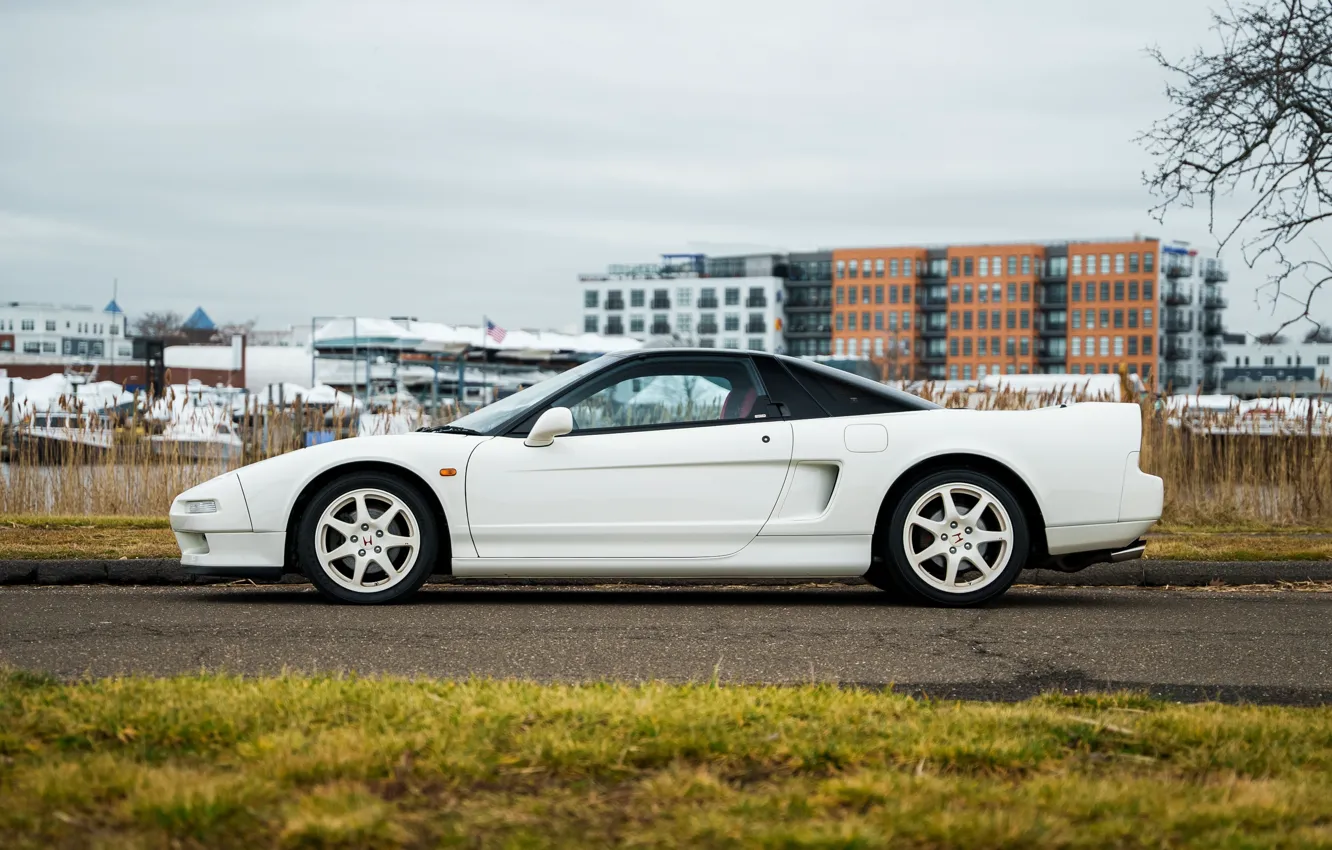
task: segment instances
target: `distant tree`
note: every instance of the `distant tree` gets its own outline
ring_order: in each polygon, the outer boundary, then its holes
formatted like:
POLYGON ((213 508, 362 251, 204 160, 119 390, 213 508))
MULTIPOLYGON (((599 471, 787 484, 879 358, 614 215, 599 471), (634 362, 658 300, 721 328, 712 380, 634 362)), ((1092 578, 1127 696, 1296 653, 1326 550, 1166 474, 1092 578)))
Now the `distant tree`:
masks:
POLYGON ((1322 324, 1310 330, 1303 339, 1304 343, 1332 343, 1332 325, 1325 324, 1322 324))
POLYGON ((225 342, 229 342, 232 337, 237 335, 244 336, 250 335, 258 323, 254 318, 247 321, 236 323, 229 323, 218 326, 214 334, 214 339, 225 342))
POLYGON ((1266 285, 1274 311, 1282 300, 1295 302, 1300 312, 1285 319, 1276 331, 1309 318, 1310 304, 1316 292, 1332 279, 1332 260, 1317 240, 1332 217, 1332 4, 1325 0, 1263 0, 1225 7, 1212 18, 1220 42, 1214 51, 1199 49, 1185 60, 1173 61, 1153 47, 1148 54, 1174 77, 1165 90, 1175 110, 1139 138, 1157 164, 1143 179, 1159 200, 1153 211, 1160 220, 1170 207, 1191 207, 1201 199, 1208 205, 1210 229, 1222 248, 1244 228, 1249 235, 1240 237, 1244 257, 1250 266, 1267 255, 1279 268, 1266 285), (1235 219, 1217 223, 1216 200, 1239 193, 1244 206, 1235 219))
POLYGON ((182 326, 184 319, 180 314, 169 311, 163 312, 148 312, 136 319, 133 326, 135 336, 150 338, 171 339, 182 335, 182 326))
POLYGON ((1280 345, 1288 342, 1288 338, 1282 334, 1276 333, 1255 334, 1255 339, 1259 344, 1266 345, 1280 345))

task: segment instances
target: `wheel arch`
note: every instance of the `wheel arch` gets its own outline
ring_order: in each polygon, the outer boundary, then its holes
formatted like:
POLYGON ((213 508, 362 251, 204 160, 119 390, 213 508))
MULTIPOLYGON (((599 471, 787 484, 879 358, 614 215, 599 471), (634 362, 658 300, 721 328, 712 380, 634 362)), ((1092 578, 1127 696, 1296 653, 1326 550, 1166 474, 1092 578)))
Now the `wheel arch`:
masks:
POLYGON ((897 477, 883 498, 878 511, 873 536, 873 552, 882 552, 883 535, 888 533, 894 508, 908 489, 926 476, 947 469, 966 469, 988 475, 1006 486, 1018 501, 1027 524, 1030 549, 1028 564, 1039 563, 1048 551, 1045 524, 1039 503, 1027 482, 1009 466, 991 457, 963 452, 952 452, 921 459, 897 477))
POLYGON ((320 473, 306 483, 294 501, 286 522, 284 573, 299 573, 297 551, 297 530, 306 510, 316 494, 329 483, 343 476, 360 472, 375 472, 387 474, 399 479, 407 486, 415 490, 431 509, 439 530, 438 551, 433 573, 451 573, 451 546, 448 520, 439 498, 419 474, 404 466, 387 461, 363 460, 336 465, 320 473))

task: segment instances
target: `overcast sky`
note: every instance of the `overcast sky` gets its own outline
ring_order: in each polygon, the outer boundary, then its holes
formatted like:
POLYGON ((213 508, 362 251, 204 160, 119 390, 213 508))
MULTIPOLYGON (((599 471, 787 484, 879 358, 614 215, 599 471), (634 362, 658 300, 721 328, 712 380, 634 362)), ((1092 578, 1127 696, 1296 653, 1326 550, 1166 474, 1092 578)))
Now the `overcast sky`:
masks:
MULTIPOLYGON (((787 3, 770 0, 376 2, 241 0, 214 3, 0 0, 0 298, 104 304, 117 277, 126 311, 206 309, 218 321, 256 319, 263 328, 310 321, 311 314, 410 315, 447 322, 477 322, 484 313, 506 327, 572 327, 580 322, 578 273, 685 249, 709 253, 928 242, 1079 238, 1151 234, 1213 249, 1202 212, 1181 211, 1156 224, 1139 175, 1150 163, 1132 138, 1165 112, 1162 75, 1142 50, 1156 42, 1175 55, 1211 42, 1207 0, 1063 0, 787 3)), ((1261 271, 1247 271, 1231 248, 1231 328, 1257 330, 1272 322, 1270 303, 1254 304, 1261 271)))

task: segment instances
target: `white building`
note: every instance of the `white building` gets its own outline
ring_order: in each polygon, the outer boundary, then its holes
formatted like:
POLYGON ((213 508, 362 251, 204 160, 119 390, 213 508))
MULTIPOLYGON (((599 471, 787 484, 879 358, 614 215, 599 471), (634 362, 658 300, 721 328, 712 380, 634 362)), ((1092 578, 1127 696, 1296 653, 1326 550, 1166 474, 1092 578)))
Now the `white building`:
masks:
POLYGON ((44 362, 59 361, 77 362, 128 359, 132 356, 132 346, 128 338, 128 321, 114 300, 101 311, 90 307, 14 301, 0 303, 0 358, 12 362, 21 362, 36 358, 44 362))
POLYGON ((1332 395, 1332 342, 1281 341, 1270 343, 1259 342, 1257 338, 1243 334, 1224 334, 1224 359, 1220 368, 1220 392, 1249 397, 1262 396, 1267 397, 1297 395, 1332 395))
POLYGON ((675 345, 783 352, 783 278, 774 275, 775 255, 716 258, 688 255, 667 255, 661 264, 610 267, 605 274, 581 275, 583 331, 611 336, 625 336, 653 345, 675 345))

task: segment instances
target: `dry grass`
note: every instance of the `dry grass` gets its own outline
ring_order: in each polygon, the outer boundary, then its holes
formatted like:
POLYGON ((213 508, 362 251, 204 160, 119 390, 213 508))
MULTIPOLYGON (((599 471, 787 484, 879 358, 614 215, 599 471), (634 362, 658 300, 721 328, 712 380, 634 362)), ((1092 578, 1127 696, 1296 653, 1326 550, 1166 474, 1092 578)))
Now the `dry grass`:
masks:
POLYGON ((1281 534, 1178 533, 1149 536, 1145 557, 1154 560, 1213 561, 1332 561, 1332 536, 1281 534))
MULTIPOLYGON (((1246 424, 1227 417, 1205 416, 1192 422, 1195 427, 1179 427, 1149 403, 1143 403, 1142 468, 1163 477, 1166 483, 1165 523, 1172 525, 1261 531, 1273 528, 1332 528, 1332 423, 1317 429, 1311 421, 1306 432, 1272 436, 1243 432, 1246 424), (1220 435, 1204 432, 1215 425, 1240 432, 1220 435)), ((306 429, 329 428, 342 435, 350 431, 346 423, 328 423, 316 412, 300 410, 256 412, 239 425, 247 445, 240 457, 188 458, 176 448, 159 457, 142 438, 143 423, 127 422, 106 450, 79 446, 44 464, 32 445, 20 445, 11 452, 7 475, 0 476, 0 514, 83 515, 102 514, 164 516, 174 495, 229 468, 299 447, 306 429)), ((978 406, 995 409, 1021 409, 1095 397, 1005 392, 983 396, 978 406)), ((923 393, 951 406, 977 406, 976 399, 927 391, 923 393)))
POLYGON ((285 677, 252 679, 200 676, 157 680, 133 678, 63 684, 11 671, 0 675, 0 791, 0 844, 7 847, 162 846, 208 847, 635 846, 680 847, 816 846, 1007 847, 1311 846, 1332 843, 1332 710, 1165 704, 1133 695, 1045 697, 1019 704, 941 703, 829 686, 548 685, 520 682, 285 677))

